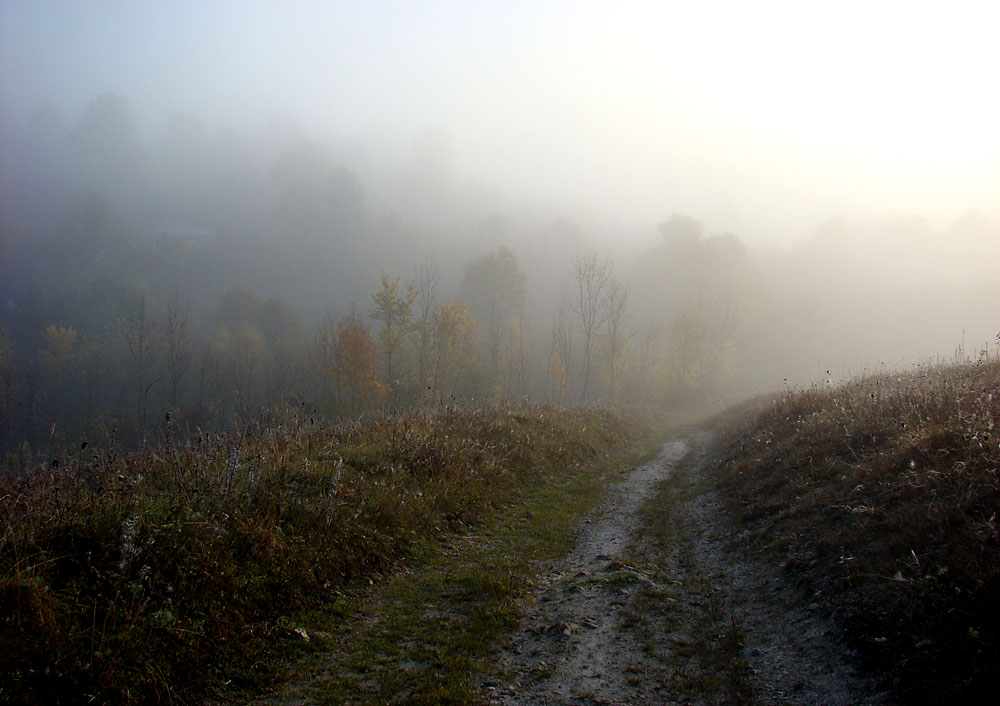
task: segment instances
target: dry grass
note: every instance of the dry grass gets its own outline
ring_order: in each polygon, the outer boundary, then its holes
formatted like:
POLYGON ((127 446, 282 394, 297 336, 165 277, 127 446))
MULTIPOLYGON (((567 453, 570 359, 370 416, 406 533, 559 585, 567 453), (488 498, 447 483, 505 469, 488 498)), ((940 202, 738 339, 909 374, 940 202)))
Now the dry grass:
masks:
POLYGON ((747 406, 726 418, 719 473, 735 521, 749 528, 759 548, 782 565, 788 574, 841 622, 853 644, 896 685, 908 703, 929 703, 978 698, 993 691, 1000 672, 1000 537, 997 526, 1000 509, 1000 363, 989 362, 922 369, 908 374, 865 377, 836 388, 792 392, 747 406))
POLYGON ((283 618, 334 599, 339 588, 373 577, 424 543, 470 525, 506 503, 513 490, 541 482, 549 474, 619 452, 639 435, 633 422, 609 412, 534 409, 399 415, 362 425, 325 426, 311 423, 247 428, 235 435, 203 437, 119 458, 86 450, 53 466, 4 476, 0 483, 0 701, 15 703, 165 703, 191 700, 216 683, 268 673, 275 638, 288 629, 283 618))

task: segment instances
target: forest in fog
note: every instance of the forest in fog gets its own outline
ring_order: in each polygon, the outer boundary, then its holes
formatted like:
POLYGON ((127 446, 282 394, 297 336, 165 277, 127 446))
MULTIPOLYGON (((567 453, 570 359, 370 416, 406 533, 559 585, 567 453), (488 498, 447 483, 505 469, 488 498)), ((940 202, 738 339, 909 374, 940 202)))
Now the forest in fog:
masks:
POLYGON ((665 195, 662 218, 638 238, 617 236, 604 225, 539 204, 517 204, 457 174, 451 138, 445 130, 418 130, 407 149, 377 165, 373 146, 310 136, 288 120, 271 120, 256 135, 207 125, 194 115, 174 114, 160 134, 144 139, 125 95, 99 94, 68 119, 49 103, 40 103, 25 125, 4 125, 0 219, 0 450, 7 456, 106 438, 132 443, 184 431, 218 429, 255 415, 351 416, 416 405, 471 405, 510 402, 712 405, 783 385, 808 385, 867 371, 911 365, 936 357, 996 355, 1000 325, 1000 223, 970 210, 937 231, 919 216, 825 220, 787 246, 753 244, 692 214, 676 213, 665 195))
POLYGON ((865 372, 902 369, 931 360, 996 356, 1000 326, 999 102, 989 89, 997 56, 995 10, 961 0, 946 13, 887 1, 849 6, 836 15, 782 0, 750 5, 723 0, 694 4, 604 3, 316 2, 174 3, 161 7, 110 0, 99 3, 0 0, 0 455, 25 457, 109 438, 126 446, 190 431, 224 429, 248 417, 302 415, 353 417, 413 406, 513 403, 653 405, 710 409, 761 391, 830 383, 865 372))

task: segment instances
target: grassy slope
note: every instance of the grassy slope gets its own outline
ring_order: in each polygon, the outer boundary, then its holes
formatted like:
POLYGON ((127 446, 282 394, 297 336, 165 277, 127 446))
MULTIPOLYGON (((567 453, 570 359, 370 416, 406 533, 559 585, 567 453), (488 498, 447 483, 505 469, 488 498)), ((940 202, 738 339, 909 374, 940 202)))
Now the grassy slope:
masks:
POLYGON ((0 650, 0 700, 8 702, 78 703, 81 696, 94 696, 94 703, 164 702, 192 696, 257 664, 269 664, 268 649, 290 628, 282 618, 337 599, 342 589, 385 570, 430 543, 477 524, 503 509, 517 491, 551 481, 553 475, 618 454, 640 436, 634 422, 601 411, 497 410, 477 413, 407 414, 363 425, 272 427, 163 447, 125 458, 97 455, 62 461, 61 466, 0 480, 0 650))
MULTIPOLYGON (((542 471, 542 481, 510 494, 510 502, 472 529, 422 552, 400 570, 345 595, 322 609, 300 616, 299 624, 311 638, 292 640, 296 647, 272 692, 252 703, 393 704, 481 704, 481 680, 496 673, 497 648, 506 642, 532 595, 538 578, 551 561, 569 549, 578 520, 600 500, 608 483, 642 459, 631 453, 569 470, 542 471)), ((228 694, 226 701, 252 702, 248 694, 228 694)))
POLYGON ((833 389, 792 392, 745 408, 726 418, 718 470, 735 522, 749 528, 759 550, 783 566, 789 575, 843 624, 853 645, 894 682, 908 703, 936 703, 981 697, 994 691, 1000 672, 1000 383, 1000 363, 927 368, 909 374, 866 377, 833 389))

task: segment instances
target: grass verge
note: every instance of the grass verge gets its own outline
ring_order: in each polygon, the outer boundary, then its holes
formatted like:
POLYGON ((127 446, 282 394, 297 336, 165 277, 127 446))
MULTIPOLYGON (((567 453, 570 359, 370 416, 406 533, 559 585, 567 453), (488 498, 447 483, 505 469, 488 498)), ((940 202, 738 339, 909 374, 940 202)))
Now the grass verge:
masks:
POLYGON ((266 699, 266 703, 368 704, 479 704, 480 678, 493 669, 496 652, 517 625, 525 602, 533 593, 534 582, 547 563, 568 550, 577 521, 599 501, 608 482, 639 459, 634 455, 579 467, 568 474, 552 467, 541 472, 539 482, 512 495, 509 504, 498 510, 471 532, 426 549, 418 559, 372 588, 353 592, 324 609, 301 617, 302 629, 320 638, 298 642, 298 659, 290 661, 275 693, 266 699))
MULTIPOLYGON (((0 478, 0 701, 12 703, 172 703, 192 700, 223 683, 267 677, 287 635, 298 634, 287 618, 326 604, 341 605, 347 588, 376 578, 401 560, 454 533, 465 533, 508 505, 517 494, 618 454, 640 437, 638 427, 626 417, 600 410, 501 409, 475 412, 409 413, 361 424, 330 426, 312 423, 246 428, 236 435, 205 436, 123 457, 82 448, 77 456, 0 478)), ((506 587, 493 554, 483 574, 466 578, 470 593, 515 595, 516 582, 506 587)), ((475 618, 485 625, 504 616, 492 608, 475 618)))
POLYGON ((908 374, 866 377, 835 388, 797 391, 756 403, 723 421, 726 430, 717 469, 734 521, 750 530, 758 550, 777 564, 845 627, 849 639, 868 659, 875 670, 890 679, 907 703, 975 702, 993 692, 1000 673, 1000 534, 997 529, 1000 489, 1000 364, 996 362, 922 369, 908 374))

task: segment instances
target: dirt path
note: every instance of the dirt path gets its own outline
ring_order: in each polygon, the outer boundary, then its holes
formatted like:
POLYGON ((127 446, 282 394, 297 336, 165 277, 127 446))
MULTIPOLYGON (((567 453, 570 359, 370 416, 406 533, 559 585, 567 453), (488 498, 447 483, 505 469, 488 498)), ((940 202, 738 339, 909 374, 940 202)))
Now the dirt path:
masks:
POLYGON ((632 471, 610 489, 607 500, 583 522, 575 549, 554 567, 537 591, 535 605, 501 658, 502 676, 486 679, 482 684, 487 703, 508 705, 551 704, 743 703, 748 704, 888 704, 887 698, 857 676, 850 664, 851 655, 836 642, 834 628, 815 612, 817 607, 784 583, 776 571, 747 562, 724 520, 721 501, 707 483, 705 458, 712 441, 708 433, 692 439, 668 442, 654 461, 632 471))
POLYGON ((633 471, 610 489, 607 500, 584 520, 575 549, 545 579, 536 597, 537 610, 526 619, 502 660, 509 673, 506 683, 487 681, 490 704, 597 703, 649 703, 661 688, 644 677, 652 670, 657 671, 662 667, 641 651, 632 632, 625 629, 623 609, 638 585, 651 579, 621 561, 640 528, 639 509, 690 448, 685 441, 668 442, 655 460, 633 471))

